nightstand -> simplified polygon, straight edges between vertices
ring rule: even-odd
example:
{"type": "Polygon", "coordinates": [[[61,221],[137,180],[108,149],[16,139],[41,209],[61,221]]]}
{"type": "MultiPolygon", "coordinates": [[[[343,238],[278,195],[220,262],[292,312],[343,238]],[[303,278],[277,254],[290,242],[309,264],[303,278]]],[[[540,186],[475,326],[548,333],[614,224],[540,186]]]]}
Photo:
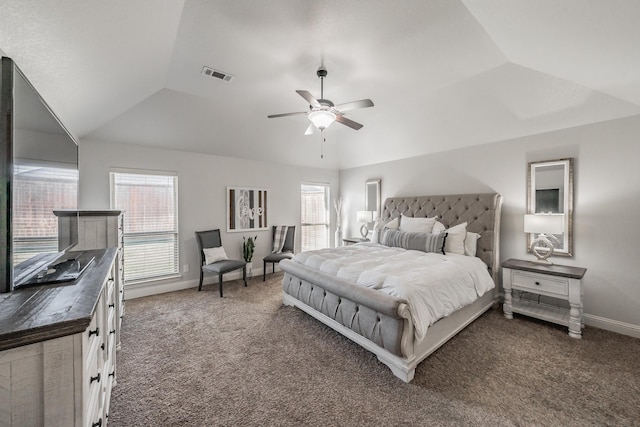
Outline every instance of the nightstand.
{"type": "Polygon", "coordinates": [[[505,294],[505,301],[503,307],[504,314],[507,319],[513,319],[513,313],[518,313],[569,327],[569,335],[574,338],[581,338],[581,329],[583,325],[583,294],[582,279],[587,270],[583,268],[553,264],[549,265],[523,260],[510,259],[502,263],[503,271],[503,286],[505,294]],[[557,307],[552,305],[524,299],[515,300],[512,295],[512,289],[533,294],[548,296],[569,302],[570,308],[557,307]]]}
{"type": "Polygon", "coordinates": [[[363,242],[367,242],[371,241],[368,239],[353,237],[349,237],[351,238],[345,238],[344,237],[343,242],[345,246],[357,243],[363,242]]]}

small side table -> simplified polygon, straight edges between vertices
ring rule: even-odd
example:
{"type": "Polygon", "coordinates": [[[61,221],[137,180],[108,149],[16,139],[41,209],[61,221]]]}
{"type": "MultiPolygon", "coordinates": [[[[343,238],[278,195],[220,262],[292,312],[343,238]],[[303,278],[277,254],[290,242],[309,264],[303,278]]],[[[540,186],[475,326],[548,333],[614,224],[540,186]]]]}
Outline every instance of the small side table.
{"type": "Polygon", "coordinates": [[[587,270],[586,268],[567,266],[554,264],[548,265],[524,260],[510,259],[502,263],[503,271],[503,286],[505,294],[505,301],[503,307],[504,314],[507,319],[513,319],[513,313],[518,313],[569,327],[569,336],[580,339],[583,325],[583,292],[582,279],[587,270]],[[518,290],[535,294],[548,296],[569,302],[570,309],[527,300],[513,300],[512,295],[512,290],[518,290]]]}
{"type": "Polygon", "coordinates": [[[344,237],[343,242],[345,246],[357,243],[363,242],[367,242],[371,241],[369,239],[353,237],[349,237],[351,238],[345,238],[344,237]]]}

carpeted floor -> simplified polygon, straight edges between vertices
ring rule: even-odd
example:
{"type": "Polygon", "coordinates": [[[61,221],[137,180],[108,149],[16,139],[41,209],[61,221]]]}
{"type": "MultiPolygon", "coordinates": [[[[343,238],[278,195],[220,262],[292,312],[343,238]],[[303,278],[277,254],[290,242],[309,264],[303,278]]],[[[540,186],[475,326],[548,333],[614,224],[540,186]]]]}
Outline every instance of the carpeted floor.
{"type": "Polygon", "coordinates": [[[122,348],[117,354],[117,384],[112,395],[109,424],[113,426],[360,426],[372,425],[451,426],[571,426],[640,425],[640,340],[588,327],[581,341],[569,338],[564,328],[522,317],[507,321],[498,310],[490,310],[418,366],[414,380],[407,385],[398,379],[375,356],[299,310],[281,305],[281,272],[264,282],[254,277],[246,288],[238,281],[225,283],[225,298],[218,298],[217,285],[148,297],[127,301],[122,336],[122,348]]]}

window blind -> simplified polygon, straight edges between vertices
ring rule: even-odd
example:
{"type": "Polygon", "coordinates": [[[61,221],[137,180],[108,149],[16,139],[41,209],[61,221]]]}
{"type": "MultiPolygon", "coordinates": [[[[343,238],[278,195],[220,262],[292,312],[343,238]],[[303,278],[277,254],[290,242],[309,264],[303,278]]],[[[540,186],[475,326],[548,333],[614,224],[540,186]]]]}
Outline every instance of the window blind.
{"type": "Polygon", "coordinates": [[[128,283],[136,281],[158,279],[169,276],[173,276],[179,273],[177,195],[177,176],[170,175],[112,172],[112,207],[123,211],[123,234],[124,282],[128,283]]]}
{"type": "Polygon", "coordinates": [[[321,184],[301,184],[301,250],[304,251],[329,247],[329,230],[330,226],[329,197],[329,185],[321,184]]]}

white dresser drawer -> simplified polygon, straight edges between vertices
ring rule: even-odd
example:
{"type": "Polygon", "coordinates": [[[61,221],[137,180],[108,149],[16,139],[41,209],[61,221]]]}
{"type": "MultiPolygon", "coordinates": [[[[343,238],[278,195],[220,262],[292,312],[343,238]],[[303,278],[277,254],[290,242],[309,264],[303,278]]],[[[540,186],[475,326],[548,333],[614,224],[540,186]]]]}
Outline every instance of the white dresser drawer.
{"type": "Polygon", "coordinates": [[[511,284],[514,289],[524,290],[528,290],[539,293],[553,294],[564,297],[568,296],[568,292],[569,286],[568,279],[560,277],[556,277],[521,271],[512,270],[511,284]]]}

